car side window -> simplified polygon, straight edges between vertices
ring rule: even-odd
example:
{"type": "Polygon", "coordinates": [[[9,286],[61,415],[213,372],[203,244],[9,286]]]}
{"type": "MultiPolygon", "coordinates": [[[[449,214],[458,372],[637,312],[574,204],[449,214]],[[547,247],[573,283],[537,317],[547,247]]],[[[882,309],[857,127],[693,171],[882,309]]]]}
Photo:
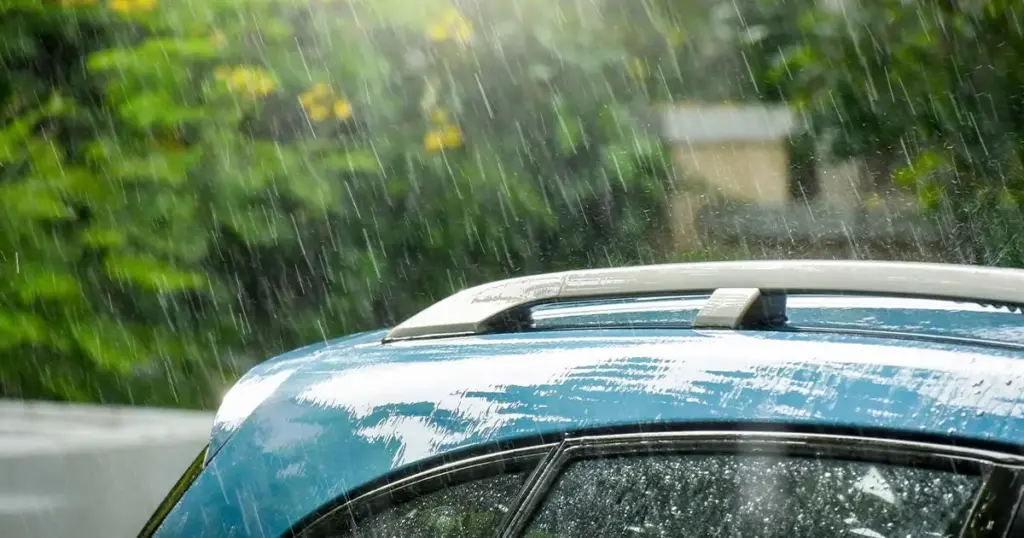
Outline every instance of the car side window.
{"type": "Polygon", "coordinates": [[[399,497],[388,496],[349,510],[340,509],[318,522],[301,535],[307,537],[382,538],[481,538],[494,536],[507,512],[511,509],[517,494],[528,476],[526,471],[492,476],[455,484],[432,484],[429,491],[416,491],[417,487],[401,490],[399,497]]]}
{"type": "Polygon", "coordinates": [[[754,536],[766,538],[903,538],[909,536],[956,537],[983,479],[979,476],[930,469],[852,461],[776,456],[732,454],[704,455],[664,453],[575,460],[563,468],[524,531],[527,538],[682,537],[734,538],[754,536]]]}

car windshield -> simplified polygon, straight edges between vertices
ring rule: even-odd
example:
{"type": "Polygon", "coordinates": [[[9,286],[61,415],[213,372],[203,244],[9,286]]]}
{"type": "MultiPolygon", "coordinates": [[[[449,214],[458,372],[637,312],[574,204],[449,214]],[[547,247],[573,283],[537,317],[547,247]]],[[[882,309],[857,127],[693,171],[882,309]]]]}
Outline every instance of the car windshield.
{"type": "Polygon", "coordinates": [[[396,323],[460,288],[508,277],[563,270],[686,261],[814,258],[930,261],[1024,267],[1023,37],[1019,2],[908,0],[267,0],[4,0],[0,13],[0,396],[215,408],[225,390],[251,365],[297,346],[396,323]]]}

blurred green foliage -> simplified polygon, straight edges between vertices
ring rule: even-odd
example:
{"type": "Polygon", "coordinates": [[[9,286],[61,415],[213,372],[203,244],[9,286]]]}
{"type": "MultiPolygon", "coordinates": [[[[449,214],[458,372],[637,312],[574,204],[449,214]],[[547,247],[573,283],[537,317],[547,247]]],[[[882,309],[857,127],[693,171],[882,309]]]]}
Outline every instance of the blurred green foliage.
{"type": "Polygon", "coordinates": [[[805,113],[814,135],[834,158],[856,157],[877,163],[893,177],[894,187],[915,194],[920,204],[940,221],[949,236],[945,245],[951,260],[984,265],[1024,266],[1024,146],[1024,75],[1019,68],[1024,58],[1024,38],[1017,15],[1023,5],[1017,0],[958,1],[940,0],[881,0],[860,3],[757,0],[751,11],[751,41],[748,48],[765,99],[782,99],[805,113]]]}
{"type": "MultiPolygon", "coordinates": [[[[513,275],[573,268],[744,256],[724,249],[670,255],[667,205],[673,176],[669,159],[642,112],[652,101],[784,101],[803,113],[810,130],[793,140],[793,173],[812,179],[816,155],[877,161],[950,231],[951,258],[973,263],[1022,266],[1024,97],[1020,69],[1024,40],[1015,22],[1015,0],[976,2],[882,0],[848,6],[804,0],[587,1],[367,0],[0,0],[0,396],[210,407],[240,370],[284,349],[394,322],[461,287],[513,275]]],[[[797,180],[795,198],[814,195],[797,180]]]]}
{"type": "Polygon", "coordinates": [[[589,2],[574,2],[565,9],[535,0],[501,2],[376,0],[1,0],[0,13],[0,396],[187,406],[211,406],[242,367],[291,347],[393,322],[464,286],[509,275],[581,267],[658,261],[666,233],[666,192],[672,168],[657,140],[635,121],[631,106],[645,90],[631,67],[628,38],[654,19],[589,2]]]}

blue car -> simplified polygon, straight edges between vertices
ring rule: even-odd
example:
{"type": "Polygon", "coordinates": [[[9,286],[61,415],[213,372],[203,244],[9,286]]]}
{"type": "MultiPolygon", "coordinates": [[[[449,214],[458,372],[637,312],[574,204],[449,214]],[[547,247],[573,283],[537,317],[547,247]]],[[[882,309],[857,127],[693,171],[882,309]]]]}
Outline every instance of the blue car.
{"type": "Polygon", "coordinates": [[[355,335],[295,351],[256,366],[224,397],[209,443],[141,533],[148,537],[568,537],[1003,538],[1024,536],[1024,319],[1024,271],[949,265],[866,262],[787,261],[686,264],[569,272],[508,280],[469,289],[441,301],[389,330],[355,335]]]}

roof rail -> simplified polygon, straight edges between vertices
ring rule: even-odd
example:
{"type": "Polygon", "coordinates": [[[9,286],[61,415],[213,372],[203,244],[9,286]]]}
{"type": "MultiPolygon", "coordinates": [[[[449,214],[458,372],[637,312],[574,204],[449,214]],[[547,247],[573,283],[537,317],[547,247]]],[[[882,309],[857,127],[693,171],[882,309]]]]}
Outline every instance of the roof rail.
{"type": "Polygon", "coordinates": [[[463,290],[431,306],[396,326],[385,336],[384,341],[477,334],[490,330],[500,321],[520,318],[529,307],[540,304],[571,300],[710,292],[711,298],[698,315],[693,326],[703,328],[740,328],[785,321],[785,294],[822,292],[887,295],[969,301],[1011,306],[1024,306],[1024,270],[945,264],[897,262],[788,260],[784,261],[715,262],[656,265],[609,269],[583,270],[523,277],[495,282],[463,290]]]}

